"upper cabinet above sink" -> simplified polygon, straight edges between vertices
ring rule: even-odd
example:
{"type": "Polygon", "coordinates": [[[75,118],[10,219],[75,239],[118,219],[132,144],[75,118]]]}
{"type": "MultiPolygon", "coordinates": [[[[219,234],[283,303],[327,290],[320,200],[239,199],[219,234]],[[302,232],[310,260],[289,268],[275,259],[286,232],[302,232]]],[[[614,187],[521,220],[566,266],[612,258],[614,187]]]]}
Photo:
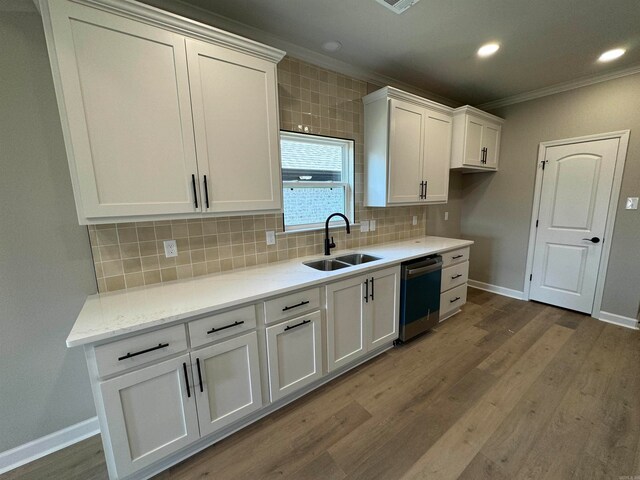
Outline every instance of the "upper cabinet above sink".
{"type": "Polygon", "coordinates": [[[365,114],[365,162],[367,185],[365,197],[365,206],[380,207],[399,205],[421,205],[435,203],[446,203],[448,198],[449,175],[451,156],[452,112],[451,108],[391,87],[386,87],[363,98],[365,114]]]}
{"type": "Polygon", "coordinates": [[[125,0],[39,0],[44,24],[80,224],[192,217],[208,214],[237,212],[280,211],[281,203],[276,65],[285,52],[138,3],[125,0]]]}

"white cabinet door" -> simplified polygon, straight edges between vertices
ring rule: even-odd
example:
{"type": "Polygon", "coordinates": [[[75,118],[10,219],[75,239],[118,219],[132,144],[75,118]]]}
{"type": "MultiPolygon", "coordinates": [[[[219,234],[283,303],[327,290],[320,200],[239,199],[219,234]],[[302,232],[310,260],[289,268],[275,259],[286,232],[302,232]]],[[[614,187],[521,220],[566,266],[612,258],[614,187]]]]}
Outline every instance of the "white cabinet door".
{"type": "Polygon", "coordinates": [[[281,208],[281,195],[279,149],[279,132],[277,94],[276,67],[272,62],[187,38],[186,42],[198,163],[201,182],[206,178],[209,208],[204,205],[204,211],[221,212],[276,210],[281,208]]]}
{"type": "Polygon", "coordinates": [[[49,36],[51,59],[80,223],[90,223],[92,218],[139,215],[189,213],[196,212],[191,176],[197,174],[184,36],[74,3],[60,0],[48,3],[51,10],[51,29],[49,36]]]}
{"type": "Polygon", "coordinates": [[[351,362],[366,353],[367,348],[365,342],[366,322],[364,277],[358,277],[334,283],[326,286],[327,310],[327,356],[328,370],[332,371],[351,362]]]}
{"type": "Polygon", "coordinates": [[[465,135],[464,164],[475,166],[485,166],[482,162],[482,150],[483,146],[482,141],[483,121],[467,114],[466,122],[465,135]]]}
{"type": "Polygon", "coordinates": [[[432,111],[426,110],[425,115],[424,150],[423,172],[421,178],[426,181],[426,197],[422,199],[425,202],[446,202],[448,198],[449,176],[451,151],[452,120],[451,116],[432,111]]]}
{"type": "Polygon", "coordinates": [[[202,436],[210,434],[258,409],[262,406],[257,340],[256,331],[252,333],[231,339],[191,353],[195,395],[197,401],[200,430],[202,436]]]}
{"type": "Polygon", "coordinates": [[[275,401],[307,385],[322,376],[321,320],[320,312],[318,311],[267,328],[266,333],[269,377],[271,400],[275,401]]]}
{"type": "Polygon", "coordinates": [[[497,169],[498,165],[499,148],[500,140],[500,133],[501,127],[493,124],[485,124],[483,128],[482,137],[482,145],[486,149],[484,166],[488,168],[497,169]]]}
{"type": "Polygon", "coordinates": [[[369,326],[368,339],[368,350],[371,350],[379,346],[392,341],[398,337],[399,313],[399,307],[398,303],[400,282],[400,273],[399,266],[395,268],[375,273],[370,279],[370,301],[366,306],[368,310],[368,322],[369,326]]]}
{"type": "Polygon", "coordinates": [[[188,445],[199,438],[199,433],[194,389],[188,386],[189,354],[178,357],[98,384],[103,399],[109,437],[113,452],[118,477],[124,477],[131,473],[147,466],[188,445]]]}
{"type": "Polygon", "coordinates": [[[388,204],[401,203],[416,203],[420,201],[422,174],[422,157],[423,159],[425,109],[409,103],[393,99],[390,102],[389,145],[388,204]]]}

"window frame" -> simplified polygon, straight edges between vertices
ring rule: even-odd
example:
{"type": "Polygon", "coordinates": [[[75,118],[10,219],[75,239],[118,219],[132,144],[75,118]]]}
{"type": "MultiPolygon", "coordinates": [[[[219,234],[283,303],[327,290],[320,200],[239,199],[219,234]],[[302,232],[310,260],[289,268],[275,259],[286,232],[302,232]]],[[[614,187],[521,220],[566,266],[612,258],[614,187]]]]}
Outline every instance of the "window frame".
{"type": "MultiPolygon", "coordinates": [[[[308,181],[293,181],[280,179],[284,196],[284,188],[343,188],[345,196],[345,215],[351,224],[355,224],[355,139],[335,137],[310,133],[286,130],[280,130],[280,142],[285,138],[305,143],[316,144],[322,143],[338,145],[343,149],[342,162],[342,181],[338,182],[332,181],[322,181],[318,182],[308,181]]],[[[283,232],[318,230],[325,228],[325,222],[307,224],[285,225],[284,200],[283,202],[283,232]]],[[[340,218],[333,218],[329,227],[338,226],[344,221],[340,218]]],[[[285,171],[282,167],[282,153],[280,160],[281,171],[285,171]]]]}

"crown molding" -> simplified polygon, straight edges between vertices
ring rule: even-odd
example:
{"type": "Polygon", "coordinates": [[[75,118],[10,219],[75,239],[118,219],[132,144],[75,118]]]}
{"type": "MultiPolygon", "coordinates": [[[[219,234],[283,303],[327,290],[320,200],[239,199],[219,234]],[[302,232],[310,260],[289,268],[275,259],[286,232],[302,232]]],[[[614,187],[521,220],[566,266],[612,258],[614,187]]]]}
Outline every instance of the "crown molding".
{"type": "Polygon", "coordinates": [[[382,87],[389,85],[452,107],[461,106],[461,102],[448,98],[388,76],[355,66],[348,63],[295,44],[278,36],[202,8],[189,4],[182,0],[176,0],[171,4],[178,7],[178,14],[225,30],[229,30],[235,33],[286,51],[288,55],[320,67],[340,73],[344,75],[382,87]]]}
{"type": "Polygon", "coordinates": [[[36,13],[36,7],[31,0],[0,0],[0,12],[15,12],[36,13]]]}
{"type": "Polygon", "coordinates": [[[640,65],[631,67],[615,71],[561,83],[546,87],[488,102],[478,105],[477,108],[484,110],[490,110],[543,97],[588,86],[640,73],[640,65]]]}
{"type": "Polygon", "coordinates": [[[399,89],[389,86],[383,88],[365,96],[362,100],[365,105],[383,99],[395,99],[414,104],[422,107],[426,107],[452,117],[454,109],[450,107],[414,94],[409,93],[399,89]]]}

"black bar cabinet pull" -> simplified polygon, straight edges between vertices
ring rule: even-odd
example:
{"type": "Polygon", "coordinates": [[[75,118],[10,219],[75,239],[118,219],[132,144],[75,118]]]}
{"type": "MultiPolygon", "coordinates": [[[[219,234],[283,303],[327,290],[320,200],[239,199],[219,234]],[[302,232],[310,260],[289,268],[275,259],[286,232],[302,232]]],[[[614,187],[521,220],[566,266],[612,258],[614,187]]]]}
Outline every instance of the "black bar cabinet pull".
{"type": "Polygon", "coordinates": [[[311,323],[311,320],[306,320],[294,325],[285,327],[284,331],[287,331],[298,327],[306,324],[311,323]]]}
{"type": "Polygon", "coordinates": [[[189,398],[191,397],[191,393],[189,384],[189,380],[186,363],[183,362],[183,368],[185,379],[186,388],[188,397],[189,398]]]}
{"type": "Polygon", "coordinates": [[[374,277],[371,277],[371,291],[370,298],[373,302],[374,298],[374,277]]]}
{"type": "Polygon", "coordinates": [[[364,283],[365,283],[365,292],[364,299],[367,304],[369,300],[369,298],[368,300],[369,294],[369,281],[367,278],[364,283]]]}
{"type": "Polygon", "coordinates": [[[462,254],[454,256],[450,257],[453,259],[456,259],[464,257],[464,255],[462,254]]]}
{"type": "Polygon", "coordinates": [[[458,274],[450,277],[452,278],[450,279],[456,279],[462,277],[462,274],[458,274]]]}
{"type": "Polygon", "coordinates": [[[243,321],[236,321],[232,324],[217,328],[213,328],[205,333],[210,334],[233,327],[246,323],[243,321]]]}
{"type": "Polygon", "coordinates": [[[207,180],[207,176],[205,175],[204,175],[204,183],[205,201],[205,205],[208,210],[209,207],[208,186],[207,180]]]}
{"type": "Polygon", "coordinates": [[[127,354],[123,356],[118,358],[118,361],[120,361],[134,357],[140,355],[147,353],[164,348],[169,346],[169,342],[164,344],[161,343],[157,345],[157,346],[133,353],[127,353],[127,354]]]}
{"type": "Polygon", "coordinates": [[[286,306],[283,308],[282,309],[283,312],[299,307],[310,303],[310,301],[303,301],[295,305],[290,306],[286,306]]]}
{"type": "Polygon", "coordinates": [[[198,375],[200,390],[201,393],[203,393],[203,384],[202,380],[200,362],[198,357],[196,360],[196,363],[198,375]]]}
{"type": "Polygon", "coordinates": [[[194,204],[196,209],[198,208],[198,204],[197,193],[196,183],[195,174],[192,174],[192,185],[194,197],[194,204]]]}
{"type": "Polygon", "coordinates": [[[422,199],[424,198],[424,182],[423,180],[420,184],[420,193],[419,198],[422,199]]]}
{"type": "Polygon", "coordinates": [[[450,303],[453,303],[460,299],[462,297],[457,297],[451,300],[450,299],[450,303]]]}

